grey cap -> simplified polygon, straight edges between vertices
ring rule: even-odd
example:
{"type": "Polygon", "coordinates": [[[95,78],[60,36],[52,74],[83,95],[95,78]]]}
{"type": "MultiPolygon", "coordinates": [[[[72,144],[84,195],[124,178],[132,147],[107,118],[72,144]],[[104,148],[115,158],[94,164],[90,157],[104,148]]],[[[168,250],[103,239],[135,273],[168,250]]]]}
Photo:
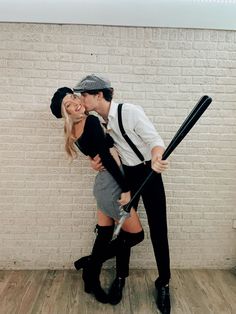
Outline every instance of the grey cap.
{"type": "Polygon", "coordinates": [[[92,74],[85,77],[73,88],[74,92],[82,93],[83,92],[95,90],[109,89],[112,88],[111,83],[109,80],[103,77],[95,75],[96,74],[92,74]]]}

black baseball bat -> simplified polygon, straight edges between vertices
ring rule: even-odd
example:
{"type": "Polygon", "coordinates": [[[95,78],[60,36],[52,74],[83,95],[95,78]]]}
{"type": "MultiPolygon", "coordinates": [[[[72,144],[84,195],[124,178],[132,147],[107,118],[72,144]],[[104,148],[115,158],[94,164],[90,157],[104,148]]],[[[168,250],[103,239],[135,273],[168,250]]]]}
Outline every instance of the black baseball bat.
{"type": "Polygon", "coordinates": [[[190,113],[174,136],[170,143],[166,149],[162,157],[163,160],[167,159],[168,157],[184,138],[189,132],[198,120],[208,107],[212,101],[213,100],[209,97],[205,95],[199,101],[190,113]]]}
{"type": "MultiPolygon", "coordinates": [[[[169,156],[184,138],[189,132],[198,120],[208,107],[212,101],[212,100],[209,96],[205,95],[200,98],[200,99],[193,109],[184,121],[178,130],[168,146],[165,151],[162,157],[163,160],[167,159],[169,156]]],[[[131,209],[132,205],[133,202],[139,193],[140,193],[147,182],[151,177],[155,171],[152,170],[136,192],[132,197],[130,201],[127,205],[123,206],[123,210],[127,213],[129,213],[131,209]]],[[[118,235],[118,234],[123,223],[126,218],[125,214],[120,220],[116,229],[114,233],[114,235],[118,235]]]]}
{"type": "MultiPolygon", "coordinates": [[[[201,97],[195,106],[189,114],[184,121],[181,126],[176,133],[171,142],[167,148],[165,152],[165,158],[162,157],[162,159],[166,159],[169,155],[167,156],[168,151],[169,151],[174,144],[176,148],[176,139],[177,141],[179,137],[182,132],[182,131],[186,126],[189,122],[192,117],[199,111],[202,106],[205,106],[205,102],[207,101],[209,97],[206,95],[205,95],[201,97]]],[[[171,153],[173,151],[172,149],[171,153]]]]}

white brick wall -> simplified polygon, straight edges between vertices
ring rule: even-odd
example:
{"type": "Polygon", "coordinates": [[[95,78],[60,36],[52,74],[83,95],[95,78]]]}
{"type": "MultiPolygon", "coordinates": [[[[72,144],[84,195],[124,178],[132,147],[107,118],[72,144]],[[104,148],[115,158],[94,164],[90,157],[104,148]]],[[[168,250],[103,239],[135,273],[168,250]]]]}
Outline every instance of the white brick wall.
{"type": "MultiPolygon", "coordinates": [[[[115,88],[115,100],[134,102],[143,106],[167,144],[202,94],[209,94],[213,99],[213,103],[191,132],[170,158],[170,169],[164,176],[167,196],[171,257],[172,267],[192,267],[228,268],[236,265],[236,230],[232,228],[232,222],[236,217],[235,202],[236,166],[236,32],[204,30],[65,25],[1,23],[0,28],[0,157],[1,169],[0,192],[0,221],[0,267],[5,268],[70,268],[74,259],[90,251],[93,240],[93,229],[96,222],[96,208],[92,188],[95,172],[91,170],[87,159],[82,156],[70,166],[67,161],[63,148],[62,122],[53,118],[49,110],[50,99],[55,89],[61,86],[74,86],[77,81],[86,74],[94,72],[106,75],[110,78],[115,88]]],[[[146,240],[132,251],[131,267],[155,267],[145,213],[140,205],[140,214],[146,233],[146,240]]]]}

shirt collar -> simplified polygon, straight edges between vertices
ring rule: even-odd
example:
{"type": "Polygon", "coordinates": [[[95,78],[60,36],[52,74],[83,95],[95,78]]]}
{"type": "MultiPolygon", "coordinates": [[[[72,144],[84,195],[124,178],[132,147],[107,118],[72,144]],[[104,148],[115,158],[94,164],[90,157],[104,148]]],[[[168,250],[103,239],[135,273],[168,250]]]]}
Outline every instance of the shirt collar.
{"type": "Polygon", "coordinates": [[[108,115],[108,121],[112,118],[114,118],[116,116],[118,104],[112,101],[110,107],[108,115]]]}

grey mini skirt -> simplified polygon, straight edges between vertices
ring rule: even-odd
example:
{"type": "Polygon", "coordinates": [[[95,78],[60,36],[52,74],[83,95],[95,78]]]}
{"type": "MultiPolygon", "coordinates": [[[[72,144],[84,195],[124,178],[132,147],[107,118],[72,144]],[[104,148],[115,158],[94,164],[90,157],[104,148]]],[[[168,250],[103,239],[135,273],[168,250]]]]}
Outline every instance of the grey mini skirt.
{"type": "Polygon", "coordinates": [[[122,214],[118,200],[119,199],[122,192],[122,191],[118,184],[112,176],[107,170],[104,170],[99,172],[96,177],[95,180],[93,191],[93,193],[96,199],[98,208],[99,209],[106,215],[115,220],[119,220],[121,218],[122,214]]]}

